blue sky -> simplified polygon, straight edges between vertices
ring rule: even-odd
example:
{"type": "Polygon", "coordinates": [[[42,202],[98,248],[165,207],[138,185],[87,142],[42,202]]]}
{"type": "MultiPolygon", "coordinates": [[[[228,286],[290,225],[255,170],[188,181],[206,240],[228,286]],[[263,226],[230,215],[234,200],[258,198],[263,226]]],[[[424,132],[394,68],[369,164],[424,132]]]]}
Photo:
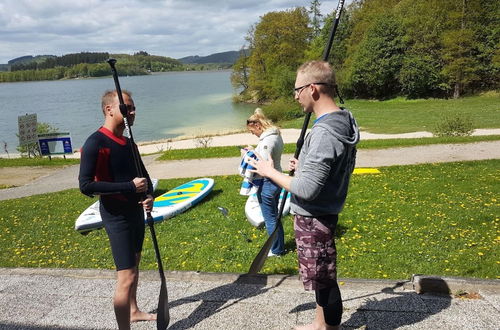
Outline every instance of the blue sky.
{"type": "MultiPolygon", "coordinates": [[[[7,63],[8,60],[25,55],[60,55],[83,51],[133,54],[138,51],[144,50],[151,54],[167,56],[177,58],[192,55],[205,56],[214,53],[239,49],[245,43],[244,38],[250,26],[259,21],[259,17],[269,12],[289,9],[299,6],[309,7],[311,1],[277,0],[236,0],[230,1],[212,0],[31,0],[1,0],[0,5],[0,63],[7,63]]],[[[321,1],[321,11],[323,15],[329,14],[336,8],[338,1],[321,1]]]]}

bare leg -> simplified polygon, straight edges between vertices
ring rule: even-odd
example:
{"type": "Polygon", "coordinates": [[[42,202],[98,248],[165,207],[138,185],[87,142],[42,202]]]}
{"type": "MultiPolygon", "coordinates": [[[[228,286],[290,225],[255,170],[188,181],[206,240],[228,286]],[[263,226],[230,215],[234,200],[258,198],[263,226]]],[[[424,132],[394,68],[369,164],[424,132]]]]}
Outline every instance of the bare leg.
{"type": "Polygon", "coordinates": [[[320,305],[316,305],[316,311],[315,318],[311,324],[309,324],[301,326],[298,326],[294,329],[299,330],[338,330],[340,326],[331,326],[327,324],[326,323],[324,318],[323,309],[320,305]]]}
{"type": "Polygon", "coordinates": [[[156,314],[150,314],[139,310],[137,302],[137,289],[138,285],[139,273],[138,266],[140,261],[141,255],[139,252],[136,256],[136,261],[137,269],[132,286],[130,296],[130,322],[148,321],[152,320],[156,320],[156,314]]]}
{"type": "Polygon", "coordinates": [[[130,296],[134,281],[136,271],[136,267],[131,269],[128,269],[117,271],[117,282],[115,290],[114,299],[114,308],[117,322],[120,330],[130,330],[130,296]]]}

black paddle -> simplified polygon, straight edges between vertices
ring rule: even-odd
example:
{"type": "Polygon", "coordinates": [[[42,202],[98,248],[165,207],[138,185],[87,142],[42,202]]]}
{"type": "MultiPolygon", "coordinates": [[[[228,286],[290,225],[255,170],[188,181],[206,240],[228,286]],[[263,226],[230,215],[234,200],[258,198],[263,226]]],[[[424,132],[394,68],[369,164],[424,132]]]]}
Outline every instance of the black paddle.
{"type": "MultiPolygon", "coordinates": [[[[156,256],[161,281],[161,285],[157,310],[157,330],[163,330],[168,327],[170,320],[168,301],[168,295],[165,276],[164,273],[156,236],[154,226],[154,222],[150,211],[146,212],[147,223],[150,230],[156,256]]],[[[144,177],[140,160],[140,155],[134,141],[131,128],[128,123],[128,113],[126,104],[124,102],[122,93],[118,78],[117,71],[115,67],[116,59],[108,59],[107,61],[111,68],[119,101],[119,105],[120,111],[123,116],[125,126],[129,133],[132,150],[132,154],[138,177],[144,177]]]]}
{"type": "MultiPolygon", "coordinates": [[[[285,190],[284,197],[281,202],[275,228],[259,252],[254,259],[247,274],[253,275],[257,274],[262,268],[267,257],[268,253],[277,234],[277,229],[280,224],[286,201],[289,192],[285,190]]],[[[327,44],[323,54],[323,60],[327,62],[334,37],[338,26],[342,9],[344,4],[344,0],[340,0],[337,7],[335,20],[331,30],[327,44]]],[[[309,111],[305,116],[301,132],[296,144],[296,150],[294,156],[297,160],[304,142],[304,138],[310,121],[311,114],[309,111]]],[[[294,171],[290,171],[290,176],[294,176],[294,171]]]]}

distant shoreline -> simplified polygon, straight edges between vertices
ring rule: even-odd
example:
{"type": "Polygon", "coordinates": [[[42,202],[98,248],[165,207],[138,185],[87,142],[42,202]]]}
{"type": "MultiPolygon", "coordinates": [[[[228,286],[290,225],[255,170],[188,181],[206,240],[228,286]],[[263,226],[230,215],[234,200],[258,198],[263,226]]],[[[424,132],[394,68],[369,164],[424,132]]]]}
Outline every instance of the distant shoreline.
{"type": "MultiPolygon", "coordinates": [[[[196,73],[201,73],[205,72],[209,73],[218,72],[229,72],[233,69],[223,69],[219,70],[211,69],[209,70],[180,70],[151,72],[146,74],[130,75],[119,76],[122,77],[143,76],[149,76],[166,74],[173,73],[187,73],[191,72],[196,73]]],[[[84,77],[66,78],[64,77],[60,79],[40,80],[30,80],[12,81],[6,82],[0,81],[0,84],[18,83],[37,82],[60,81],[82,80],[95,79],[107,79],[112,78],[112,74],[105,76],[92,76],[84,77]]],[[[0,73],[7,72],[11,72],[9,71],[0,71],[0,73]]]]}

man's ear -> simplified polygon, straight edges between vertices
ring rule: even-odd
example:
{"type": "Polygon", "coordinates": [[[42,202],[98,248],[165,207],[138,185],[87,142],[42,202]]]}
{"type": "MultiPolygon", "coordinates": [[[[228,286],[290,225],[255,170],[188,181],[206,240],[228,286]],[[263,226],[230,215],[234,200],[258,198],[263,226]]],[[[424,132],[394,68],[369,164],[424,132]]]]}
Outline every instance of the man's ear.
{"type": "Polygon", "coordinates": [[[113,115],[112,106],[108,104],[104,108],[105,116],[109,116],[112,117],[113,115]]]}
{"type": "Polygon", "coordinates": [[[312,89],[311,94],[313,99],[316,101],[318,100],[320,96],[320,92],[318,88],[318,86],[317,86],[313,84],[312,86],[311,84],[312,89]]]}

